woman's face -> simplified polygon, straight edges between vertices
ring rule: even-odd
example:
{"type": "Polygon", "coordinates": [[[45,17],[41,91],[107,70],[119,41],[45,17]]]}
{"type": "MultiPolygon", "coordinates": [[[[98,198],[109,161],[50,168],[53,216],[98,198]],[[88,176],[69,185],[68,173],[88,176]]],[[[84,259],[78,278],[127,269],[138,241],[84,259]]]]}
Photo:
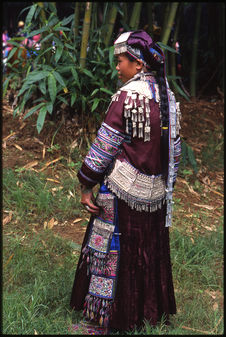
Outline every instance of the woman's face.
{"type": "Polygon", "coordinates": [[[117,57],[117,64],[116,69],[118,72],[118,76],[120,80],[124,83],[128,81],[130,79],[137,73],[142,70],[142,63],[141,63],[138,61],[131,61],[124,55],[126,54],[119,54],[117,57]]]}

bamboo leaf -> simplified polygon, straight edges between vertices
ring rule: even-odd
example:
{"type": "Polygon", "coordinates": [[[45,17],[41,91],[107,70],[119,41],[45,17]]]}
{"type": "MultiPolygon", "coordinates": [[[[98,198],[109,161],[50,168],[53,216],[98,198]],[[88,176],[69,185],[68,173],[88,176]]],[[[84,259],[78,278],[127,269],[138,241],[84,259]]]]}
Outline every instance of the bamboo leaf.
{"type": "Polygon", "coordinates": [[[33,17],[36,9],[37,8],[37,4],[33,4],[35,5],[32,5],[26,17],[25,24],[26,26],[31,23],[33,17]]]}
{"type": "Polygon", "coordinates": [[[11,78],[7,78],[4,82],[3,87],[3,97],[4,97],[7,91],[8,86],[10,79],[11,78]]]}
{"type": "Polygon", "coordinates": [[[175,80],[172,80],[172,82],[174,86],[178,92],[180,94],[184,97],[185,97],[186,100],[189,101],[191,100],[189,98],[186,94],[180,87],[176,82],[175,80]]]}
{"type": "Polygon", "coordinates": [[[14,109],[13,113],[13,117],[15,117],[17,113],[18,109],[19,111],[19,106],[18,106],[14,109]]]}
{"type": "Polygon", "coordinates": [[[47,110],[51,116],[53,109],[53,103],[51,102],[47,102],[46,105],[47,110]]]}
{"type": "Polygon", "coordinates": [[[93,79],[94,77],[92,73],[90,73],[92,72],[86,69],[83,69],[83,72],[88,76],[93,79]]]}
{"type": "Polygon", "coordinates": [[[99,98],[95,98],[92,106],[91,111],[92,112],[95,110],[98,105],[100,101],[100,99],[99,98]]]}
{"type": "Polygon", "coordinates": [[[59,27],[54,28],[54,31],[71,31],[71,29],[67,27],[63,27],[59,26],[59,27]]]}
{"type": "Polygon", "coordinates": [[[54,33],[51,33],[49,34],[42,39],[41,38],[40,43],[42,43],[46,41],[54,35],[54,33]]]}
{"type": "Polygon", "coordinates": [[[48,30],[50,28],[47,26],[45,26],[41,28],[30,33],[26,36],[27,38],[32,37],[32,36],[37,35],[44,32],[48,30]]]}
{"type": "Polygon", "coordinates": [[[70,69],[74,79],[75,79],[75,81],[77,84],[80,89],[81,87],[79,79],[78,74],[74,67],[70,67],[70,69]]]}
{"type": "Polygon", "coordinates": [[[114,46],[111,46],[109,49],[109,59],[110,67],[113,68],[114,68],[114,61],[113,63],[114,59],[114,46]]]}
{"type": "Polygon", "coordinates": [[[56,48],[55,59],[56,64],[59,60],[62,54],[63,50],[63,46],[59,46],[56,48]]]}
{"type": "Polygon", "coordinates": [[[48,79],[48,88],[50,96],[51,101],[53,104],[56,98],[57,89],[56,86],[56,81],[55,77],[51,74],[49,74],[48,79]]]}
{"type": "Polygon", "coordinates": [[[25,82],[20,90],[18,94],[18,97],[24,93],[30,86],[30,83],[25,82]]]}
{"type": "Polygon", "coordinates": [[[77,96],[75,92],[73,94],[72,92],[71,99],[71,105],[72,107],[75,101],[77,96]]]}
{"type": "Polygon", "coordinates": [[[62,96],[58,96],[58,100],[59,100],[67,105],[69,105],[68,101],[62,96]]]}
{"type": "Polygon", "coordinates": [[[39,88],[43,95],[47,94],[46,93],[46,84],[45,80],[41,81],[39,83],[39,88]]]}
{"type": "Polygon", "coordinates": [[[115,76],[116,78],[117,72],[117,70],[115,69],[112,71],[111,78],[112,80],[115,76]]]}
{"type": "Polygon", "coordinates": [[[53,70],[53,74],[56,80],[64,87],[66,87],[66,85],[62,77],[58,72],[54,71],[53,70]]]}
{"type": "Polygon", "coordinates": [[[95,89],[91,94],[91,97],[99,91],[99,89],[95,89]]]}
{"type": "Polygon", "coordinates": [[[39,114],[37,119],[37,123],[36,125],[38,133],[40,133],[43,127],[47,111],[47,109],[46,105],[44,106],[40,109],[39,114]]]}
{"type": "Polygon", "coordinates": [[[159,48],[165,49],[169,51],[174,53],[179,54],[177,50],[161,42],[157,42],[157,46],[158,45],[161,47],[159,48]]]}
{"type": "Polygon", "coordinates": [[[104,88],[100,88],[100,91],[107,93],[110,95],[113,95],[113,92],[109,90],[104,88]]]}
{"type": "Polygon", "coordinates": [[[24,38],[20,38],[20,40],[18,41],[21,41],[19,42],[15,41],[13,38],[9,40],[8,39],[7,43],[15,46],[19,48],[20,46],[20,42],[22,41],[24,40],[24,38]]]}
{"type": "Polygon", "coordinates": [[[7,61],[8,63],[9,59],[13,58],[12,57],[18,49],[19,48],[15,47],[10,51],[8,58],[7,57],[7,61]]]}
{"type": "Polygon", "coordinates": [[[49,76],[49,73],[50,72],[42,70],[44,71],[34,71],[29,74],[26,79],[26,82],[30,84],[34,82],[39,81],[48,76],[49,76]]]}
{"type": "Polygon", "coordinates": [[[61,21],[61,25],[64,26],[71,22],[73,20],[74,16],[74,14],[70,15],[70,16],[66,18],[61,21]]]}
{"type": "Polygon", "coordinates": [[[42,107],[45,103],[43,102],[39,104],[31,109],[23,118],[23,120],[24,120],[29,117],[37,110],[42,107]]]}

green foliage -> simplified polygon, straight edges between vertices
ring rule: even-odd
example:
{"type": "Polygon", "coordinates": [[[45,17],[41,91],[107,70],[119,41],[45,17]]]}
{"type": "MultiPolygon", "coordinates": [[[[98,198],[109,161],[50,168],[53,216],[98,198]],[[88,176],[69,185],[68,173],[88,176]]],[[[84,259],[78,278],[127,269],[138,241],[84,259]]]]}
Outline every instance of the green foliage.
{"type": "MultiPolygon", "coordinates": [[[[45,120],[47,114],[54,115],[61,107],[63,103],[69,109],[80,116],[86,116],[87,119],[90,113],[92,113],[97,116],[105,112],[109,101],[109,96],[115,92],[116,73],[113,61],[113,49],[104,46],[99,28],[90,32],[89,46],[87,53],[87,57],[86,68],[82,69],[79,64],[79,50],[81,42],[81,35],[74,37],[73,32],[73,15],[72,15],[60,21],[55,12],[50,12],[50,3],[45,3],[45,9],[46,17],[49,15],[45,26],[37,29],[40,25],[40,20],[39,15],[40,7],[36,5],[31,5],[25,21],[27,37],[31,37],[37,34],[44,33],[40,41],[41,45],[45,44],[46,48],[38,50],[31,48],[29,50],[31,57],[27,59],[27,62],[20,72],[14,66],[10,70],[10,76],[5,79],[4,86],[4,95],[17,77],[21,82],[21,88],[18,84],[19,89],[17,106],[14,110],[14,116],[21,113],[25,119],[36,113],[37,115],[37,129],[39,134],[43,128],[45,120]],[[48,63],[47,53],[50,57],[48,63]]],[[[18,42],[16,46],[10,53],[14,53],[19,47],[18,42]]],[[[19,58],[18,62],[23,61],[19,58]]]]}
{"type": "Polygon", "coordinates": [[[224,129],[222,125],[220,125],[217,129],[212,132],[210,130],[208,133],[208,138],[206,146],[203,149],[201,154],[201,158],[203,165],[207,166],[210,170],[223,170],[224,166],[224,129]]]}
{"type": "MultiPolygon", "coordinates": [[[[198,169],[197,162],[193,151],[191,147],[182,139],[181,146],[181,160],[179,168],[181,173],[182,171],[182,170],[190,166],[192,167],[196,175],[198,171],[198,169]]],[[[189,174],[189,171],[188,173],[185,174],[189,174]]]]}

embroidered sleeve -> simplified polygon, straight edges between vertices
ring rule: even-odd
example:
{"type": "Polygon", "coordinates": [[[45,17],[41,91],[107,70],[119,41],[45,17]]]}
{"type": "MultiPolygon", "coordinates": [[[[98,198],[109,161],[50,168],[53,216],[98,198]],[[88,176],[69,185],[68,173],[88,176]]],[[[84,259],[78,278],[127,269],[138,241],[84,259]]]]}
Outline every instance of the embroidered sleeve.
{"type": "Polygon", "coordinates": [[[117,154],[122,143],[124,139],[124,135],[118,131],[114,129],[109,125],[103,122],[98,132],[97,136],[84,160],[83,164],[78,174],[78,178],[82,184],[87,186],[92,187],[98,183],[102,180],[106,170],[112,162],[114,158],[117,154]]]}

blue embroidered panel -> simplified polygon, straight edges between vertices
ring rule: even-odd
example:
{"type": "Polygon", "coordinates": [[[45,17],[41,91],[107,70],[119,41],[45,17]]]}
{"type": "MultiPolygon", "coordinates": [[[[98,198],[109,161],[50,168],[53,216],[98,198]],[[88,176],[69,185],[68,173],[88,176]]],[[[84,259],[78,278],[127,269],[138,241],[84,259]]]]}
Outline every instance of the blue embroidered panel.
{"type": "Polygon", "coordinates": [[[98,132],[97,136],[92,145],[84,161],[88,167],[94,171],[99,173],[103,173],[108,166],[116,155],[124,139],[124,135],[109,126],[103,122],[98,132]]]}

